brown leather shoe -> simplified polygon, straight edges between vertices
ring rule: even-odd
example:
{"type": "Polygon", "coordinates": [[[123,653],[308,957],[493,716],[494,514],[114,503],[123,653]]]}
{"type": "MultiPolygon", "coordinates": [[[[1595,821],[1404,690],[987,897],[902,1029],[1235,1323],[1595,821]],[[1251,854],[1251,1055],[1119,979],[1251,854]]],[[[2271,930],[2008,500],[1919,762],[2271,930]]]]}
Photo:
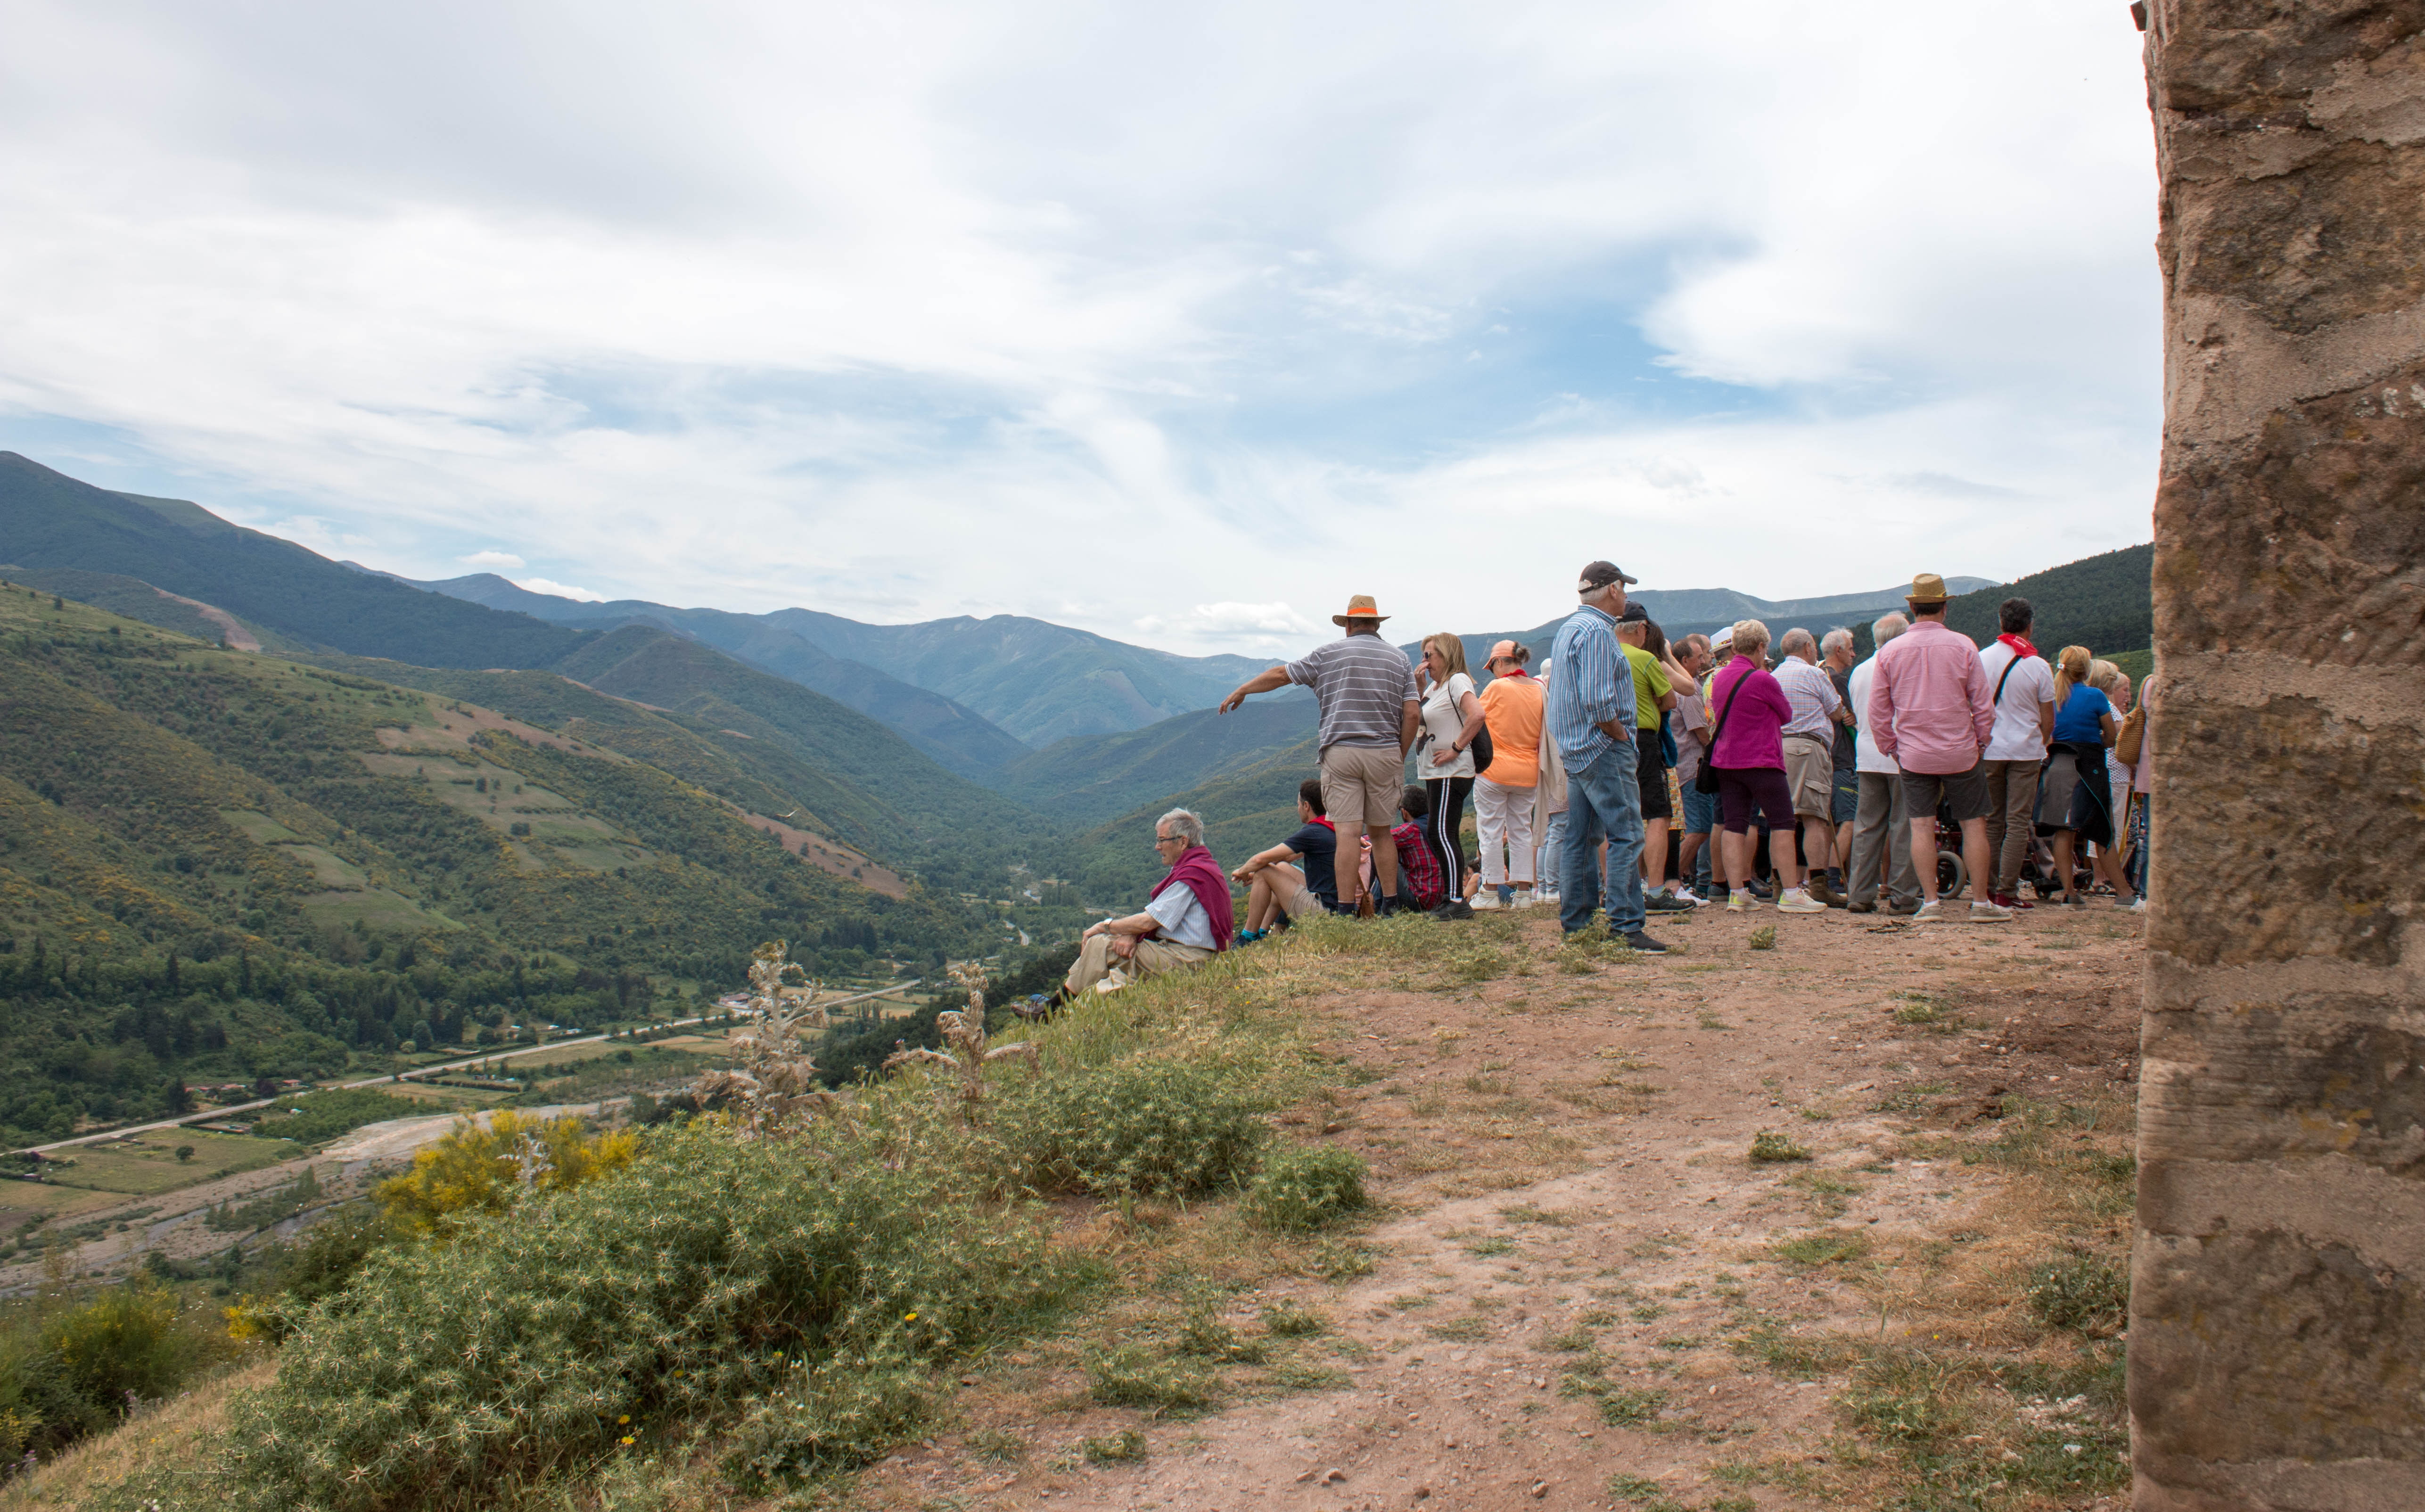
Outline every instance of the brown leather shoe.
{"type": "Polygon", "coordinates": [[[1806,880],[1806,890],[1809,897],[1830,908],[1846,908],[1848,900],[1829,887],[1823,877],[1813,875],[1806,880]]]}

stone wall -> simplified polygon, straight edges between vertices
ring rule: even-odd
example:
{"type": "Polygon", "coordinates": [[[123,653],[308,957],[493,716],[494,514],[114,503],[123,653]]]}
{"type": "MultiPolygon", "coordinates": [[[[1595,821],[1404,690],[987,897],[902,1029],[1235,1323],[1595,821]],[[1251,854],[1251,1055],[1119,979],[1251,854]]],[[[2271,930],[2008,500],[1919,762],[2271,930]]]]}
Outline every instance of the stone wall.
{"type": "Polygon", "coordinates": [[[2146,56],[2160,169],[2167,416],[2156,514],[2155,824],[2140,1138],[2141,1177],[2129,1357],[2138,1509],[2425,1509],[2425,941],[2410,934],[2425,882],[2425,0],[2149,0],[2146,56]]]}

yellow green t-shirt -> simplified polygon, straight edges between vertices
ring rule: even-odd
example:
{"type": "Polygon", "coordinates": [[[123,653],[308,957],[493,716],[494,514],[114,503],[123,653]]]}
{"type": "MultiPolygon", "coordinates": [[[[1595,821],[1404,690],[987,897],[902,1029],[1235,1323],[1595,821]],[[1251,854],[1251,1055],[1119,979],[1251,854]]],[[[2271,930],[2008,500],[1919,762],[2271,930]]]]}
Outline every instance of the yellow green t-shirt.
{"type": "Polygon", "coordinates": [[[1630,665],[1635,686],[1638,729],[1646,731],[1659,729],[1661,722],[1659,700],[1672,691],[1672,684],[1660,661],[1646,650],[1629,645],[1620,645],[1630,665]]]}

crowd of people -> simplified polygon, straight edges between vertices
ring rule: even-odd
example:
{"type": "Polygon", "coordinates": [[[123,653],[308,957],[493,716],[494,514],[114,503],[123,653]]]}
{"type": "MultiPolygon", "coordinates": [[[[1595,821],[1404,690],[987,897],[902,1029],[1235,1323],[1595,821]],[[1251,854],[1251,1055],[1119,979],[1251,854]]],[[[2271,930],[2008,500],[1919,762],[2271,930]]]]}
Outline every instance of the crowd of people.
{"type": "Polygon", "coordinates": [[[1533,648],[1502,639],[1484,661],[1492,681],[1477,689],[1460,636],[1426,635],[1418,665],[1380,634],[1389,616],[1363,594],[1332,618],[1344,635],[1247,681],[1219,705],[1225,715],[1256,694],[1302,685],[1317,699],[1319,774],[1299,786],[1296,830],[1225,874],[1206,847],[1201,817],[1176,808],[1157,821],[1154,844],[1170,870],[1140,912],[1091,925],[1066,982],[1070,992],[1107,989],[1256,941],[1317,911],[1369,917],[1416,909],[1452,920],[1483,909],[1554,906],[1567,933],[1599,925],[1642,954],[1665,953],[1648,920],[1710,906],[1817,914],[1833,908],[1937,923],[1967,890],[1971,922],[2009,922],[2017,909],[2083,906],[2093,892],[2144,910],[2151,691],[2076,645],[2048,661],[2031,641],[2032,606],[2018,597],[2001,603],[1999,639],[1983,651],[1944,622],[1951,594],[1937,574],[1918,574],[1900,612],[1872,623],[1873,654],[1860,660],[1852,630],[1788,630],[1778,642],[1758,619],[1672,642],[1625,589],[1637,581],[1604,560],[1579,573],[1577,607],[1534,671],[1533,648]],[[1465,853],[1467,807],[1473,808],[1479,859],[1465,853]],[[1244,925],[1233,916],[1232,883],[1246,889],[1244,925]]]}

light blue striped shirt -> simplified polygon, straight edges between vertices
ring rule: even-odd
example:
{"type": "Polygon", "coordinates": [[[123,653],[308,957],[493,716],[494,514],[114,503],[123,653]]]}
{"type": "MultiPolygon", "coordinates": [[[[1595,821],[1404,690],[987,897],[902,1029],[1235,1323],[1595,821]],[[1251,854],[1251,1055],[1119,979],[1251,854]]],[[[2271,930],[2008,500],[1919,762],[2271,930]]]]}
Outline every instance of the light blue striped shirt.
{"type": "Polygon", "coordinates": [[[1614,632],[1615,619],[1595,606],[1583,605],[1559,629],[1554,647],[1554,665],[1548,684],[1547,716],[1550,733],[1569,772],[1581,773],[1617,743],[1597,726],[1612,719],[1630,730],[1636,724],[1636,703],[1632,672],[1614,632]]]}

